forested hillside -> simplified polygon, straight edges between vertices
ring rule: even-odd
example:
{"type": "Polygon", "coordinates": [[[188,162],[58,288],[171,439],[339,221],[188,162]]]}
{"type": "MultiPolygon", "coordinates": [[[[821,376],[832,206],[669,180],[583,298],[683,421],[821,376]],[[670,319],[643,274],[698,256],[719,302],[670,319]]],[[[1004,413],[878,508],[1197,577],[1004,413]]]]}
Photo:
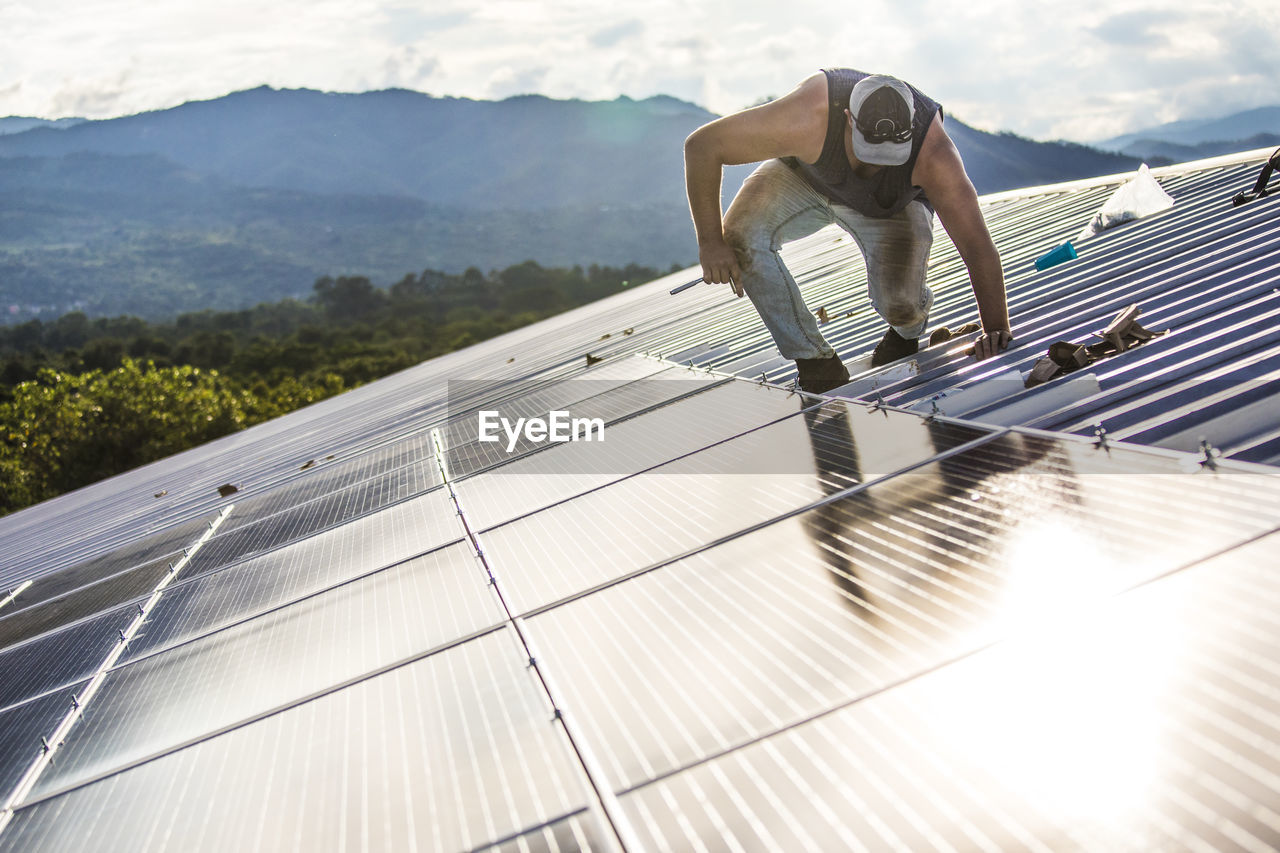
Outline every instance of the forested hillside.
{"type": "Polygon", "coordinates": [[[638,266],[551,268],[528,262],[486,274],[473,267],[456,276],[432,270],[406,276],[389,288],[377,288],[363,276],[324,277],[316,281],[309,299],[264,303],[243,311],[186,313],[170,323],[152,323],[132,316],[92,319],[77,311],[47,323],[37,320],[0,329],[0,515],[277,416],[368,381],[652,279],[666,272],[638,266]]]}

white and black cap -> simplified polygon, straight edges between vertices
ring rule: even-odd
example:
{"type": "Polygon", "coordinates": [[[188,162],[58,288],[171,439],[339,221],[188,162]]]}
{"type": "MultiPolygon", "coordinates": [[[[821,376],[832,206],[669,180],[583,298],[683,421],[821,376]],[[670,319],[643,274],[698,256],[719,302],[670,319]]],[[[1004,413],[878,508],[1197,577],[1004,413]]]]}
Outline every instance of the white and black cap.
{"type": "Polygon", "coordinates": [[[854,154],[858,160],[867,164],[892,166],[904,164],[910,158],[914,113],[914,98],[911,90],[902,80],[886,75],[870,75],[857,83],[852,90],[849,102],[849,111],[853,118],[852,145],[854,154]]]}

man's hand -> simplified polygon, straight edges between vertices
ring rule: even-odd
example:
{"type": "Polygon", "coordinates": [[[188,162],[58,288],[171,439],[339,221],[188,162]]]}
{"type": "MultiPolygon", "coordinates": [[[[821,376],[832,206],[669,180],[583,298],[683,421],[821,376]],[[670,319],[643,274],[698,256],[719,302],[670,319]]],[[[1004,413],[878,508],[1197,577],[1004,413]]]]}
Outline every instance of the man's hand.
{"type": "Polygon", "coordinates": [[[1006,348],[1013,340],[1011,331],[1003,329],[981,334],[976,338],[972,351],[973,357],[979,361],[995,355],[1006,348]]]}
{"type": "Polygon", "coordinates": [[[745,294],[741,285],[741,272],[735,252],[723,239],[718,242],[711,242],[700,247],[699,253],[703,279],[708,283],[716,284],[729,282],[736,296],[741,297],[745,294]]]}

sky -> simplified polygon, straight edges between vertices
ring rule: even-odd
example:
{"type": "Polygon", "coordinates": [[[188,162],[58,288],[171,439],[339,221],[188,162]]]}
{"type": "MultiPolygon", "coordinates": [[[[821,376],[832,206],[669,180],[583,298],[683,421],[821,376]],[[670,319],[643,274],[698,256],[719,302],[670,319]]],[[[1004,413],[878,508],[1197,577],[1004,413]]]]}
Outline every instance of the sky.
{"type": "Polygon", "coordinates": [[[354,93],[400,86],[440,96],[498,99],[522,93],[591,100],[671,94],[723,115],[785,92],[822,66],[846,66],[903,77],[942,103],[949,114],[982,129],[1012,131],[1031,138],[1093,141],[1183,118],[1211,118],[1280,101],[1280,4],[1272,0],[1152,2],[1116,0],[1094,4],[1068,0],[863,0],[839,3],[814,0],[650,0],[616,4],[594,0],[271,0],[0,0],[0,115],[107,118],[207,99],[262,85],[354,93]]]}

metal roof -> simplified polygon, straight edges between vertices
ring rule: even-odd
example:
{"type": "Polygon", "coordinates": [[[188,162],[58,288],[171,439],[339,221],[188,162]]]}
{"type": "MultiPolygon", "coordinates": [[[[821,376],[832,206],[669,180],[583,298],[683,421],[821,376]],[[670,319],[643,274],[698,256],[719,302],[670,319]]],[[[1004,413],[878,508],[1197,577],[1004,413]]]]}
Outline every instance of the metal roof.
{"type": "MultiPolygon", "coordinates": [[[[972,363],[955,340],[878,371],[856,370],[852,384],[824,398],[801,397],[748,302],[709,286],[669,298],[673,275],[2,519],[0,650],[0,849],[750,849],[1274,847],[1280,840],[1278,690],[1280,482],[1276,461],[1280,412],[1269,400],[1276,353],[1276,200],[1231,208],[1230,195],[1251,184],[1264,153],[1153,171],[1178,204],[1082,243],[1078,260],[1037,273],[1031,259],[1076,233],[1125,176],[984,198],[1007,271],[1017,345],[993,361],[972,363]],[[1026,391],[1017,379],[1056,339],[1083,341],[1133,301],[1162,336],[1068,378],[1026,391]],[[480,410],[532,418],[560,410],[604,423],[605,442],[479,441],[480,410]]],[[[812,307],[827,307],[826,335],[856,368],[879,337],[857,251],[836,232],[824,232],[785,250],[812,307]]],[[[973,319],[963,266],[942,238],[930,263],[937,323],[973,319]]]]}

